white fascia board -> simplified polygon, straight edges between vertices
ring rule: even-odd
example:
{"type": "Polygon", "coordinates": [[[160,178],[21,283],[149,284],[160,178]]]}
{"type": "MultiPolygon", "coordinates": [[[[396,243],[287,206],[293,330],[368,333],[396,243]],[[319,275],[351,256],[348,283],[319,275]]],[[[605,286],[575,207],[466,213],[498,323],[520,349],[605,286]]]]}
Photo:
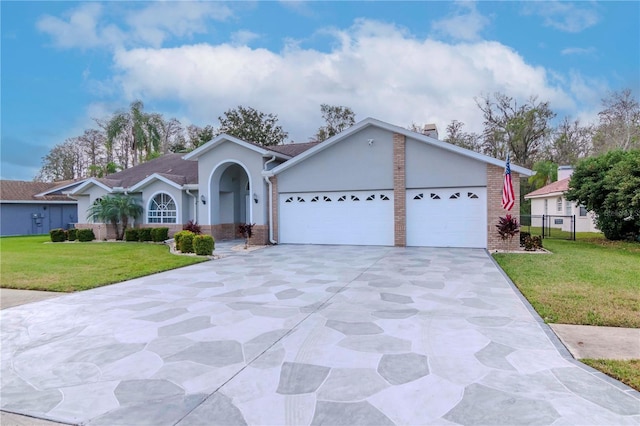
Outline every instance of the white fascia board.
{"type": "Polygon", "coordinates": [[[55,186],[46,191],[43,192],[35,195],[36,197],[49,195],[50,193],[60,191],[64,189],[72,186],[76,186],[80,184],[80,181],[76,181],[62,186],[55,186]]]}
{"type": "Polygon", "coordinates": [[[550,198],[557,198],[558,196],[563,197],[564,197],[565,193],[564,191],[557,191],[553,192],[544,194],[531,196],[528,194],[523,197],[526,199],[531,199],[550,198]]]}
{"type": "MultiPolygon", "coordinates": [[[[342,132],[328,139],[290,160],[274,168],[273,172],[277,174],[286,169],[293,166],[306,158],[315,154],[348,137],[366,127],[373,126],[387,130],[393,133],[401,134],[405,136],[439,148],[460,154],[467,157],[504,168],[505,166],[505,161],[501,160],[460,147],[448,143],[416,132],[369,117],[359,122],[342,132]]],[[[534,172],[526,168],[515,165],[511,165],[511,170],[525,176],[532,176],[534,172]]]]}
{"type": "Polygon", "coordinates": [[[209,151],[224,142],[227,141],[234,143],[259,153],[263,155],[267,153],[266,149],[261,148],[237,138],[226,134],[221,134],[215,138],[191,152],[182,157],[184,160],[188,160],[197,159],[205,153],[209,151]]]}
{"type": "Polygon", "coordinates": [[[182,188],[185,190],[192,190],[190,191],[197,190],[195,191],[199,190],[199,185],[197,184],[185,184],[182,188]]]}
{"type": "Polygon", "coordinates": [[[109,187],[94,179],[95,178],[90,178],[70,192],[70,194],[78,194],[82,192],[83,190],[91,185],[95,185],[98,186],[103,189],[109,193],[113,190],[109,187]]]}
{"type": "Polygon", "coordinates": [[[177,189],[182,189],[182,186],[165,177],[155,173],[150,175],[141,181],[127,189],[128,192],[136,192],[146,186],[150,183],[155,180],[159,180],[177,189]]]}

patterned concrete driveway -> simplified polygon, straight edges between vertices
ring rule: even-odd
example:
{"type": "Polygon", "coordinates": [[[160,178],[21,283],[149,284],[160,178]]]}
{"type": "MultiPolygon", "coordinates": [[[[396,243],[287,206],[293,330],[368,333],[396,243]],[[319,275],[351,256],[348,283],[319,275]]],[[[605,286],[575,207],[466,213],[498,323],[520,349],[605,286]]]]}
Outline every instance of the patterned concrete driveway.
{"type": "Polygon", "coordinates": [[[57,421],[94,425],[339,424],[510,424],[558,425],[579,424],[640,424],[640,399],[638,393],[568,358],[483,250],[373,247],[276,246],[98,289],[2,310],[1,409],[57,421]]]}

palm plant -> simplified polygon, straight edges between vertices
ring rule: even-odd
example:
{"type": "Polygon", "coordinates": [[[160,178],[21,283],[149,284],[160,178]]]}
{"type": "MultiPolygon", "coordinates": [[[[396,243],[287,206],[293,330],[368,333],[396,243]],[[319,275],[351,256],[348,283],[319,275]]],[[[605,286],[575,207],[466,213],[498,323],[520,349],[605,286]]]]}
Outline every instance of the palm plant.
{"type": "Polygon", "coordinates": [[[122,111],[115,114],[106,124],[107,146],[112,147],[115,140],[121,138],[124,140],[126,148],[131,150],[134,165],[138,162],[142,162],[160,149],[161,134],[160,127],[156,115],[145,113],[142,101],[137,100],[131,103],[129,111],[122,111]]]}
{"type": "Polygon", "coordinates": [[[107,195],[96,201],[88,210],[88,216],[90,219],[112,224],[116,230],[116,240],[122,240],[130,218],[136,218],[141,215],[144,209],[140,206],[135,198],[127,194],[116,194],[114,195],[107,195]]]}

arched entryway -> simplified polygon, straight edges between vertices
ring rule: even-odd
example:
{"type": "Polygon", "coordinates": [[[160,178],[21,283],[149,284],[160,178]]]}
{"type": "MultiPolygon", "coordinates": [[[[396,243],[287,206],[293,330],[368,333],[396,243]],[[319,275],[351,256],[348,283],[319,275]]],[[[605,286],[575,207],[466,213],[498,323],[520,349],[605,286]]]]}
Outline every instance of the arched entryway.
{"type": "Polygon", "coordinates": [[[233,161],[227,161],[217,165],[211,175],[209,186],[209,222],[212,226],[212,233],[216,239],[228,239],[235,238],[238,225],[252,222],[252,205],[250,197],[252,187],[250,177],[245,166],[241,163],[233,161]]]}

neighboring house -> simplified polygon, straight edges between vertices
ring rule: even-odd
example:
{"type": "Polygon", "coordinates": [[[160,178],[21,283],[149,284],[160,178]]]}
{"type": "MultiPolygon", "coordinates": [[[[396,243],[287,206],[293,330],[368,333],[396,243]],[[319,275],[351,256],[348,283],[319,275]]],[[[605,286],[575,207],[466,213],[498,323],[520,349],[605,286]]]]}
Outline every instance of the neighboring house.
{"type": "Polygon", "coordinates": [[[61,192],[71,188],[78,183],[70,181],[55,183],[3,180],[0,183],[0,236],[47,234],[51,229],[60,228],[68,229],[70,225],[78,221],[78,215],[77,202],[61,192]]]}
{"type": "MultiPolygon", "coordinates": [[[[109,193],[128,193],[138,197],[144,209],[143,217],[135,224],[146,226],[169,226],[173,233],[189,220],[197,221],[205,232],[219,239],[234,238],[240,223],[255,223],[251,243],[334,244],[496,248],[502,246],[495,228],[498,218],[506,213],[501,207],[504,161],[473,152],[403,128],[369,118],[320,143],[292,144],[264,147],[223,134],[186,155],[170,154],[102,179],[89,178],[71,191],[70,196],[78,199],[79,227],[100,227],[88,220],[85,213],[95,200],[109,193]]],[[[531,176],[530,170],[512,164],[513,189],[519,194],[519,175],[531,176]]],[[[519,205],[517,198],[511,213],[518,217],[519,205]]]]}
{"type": "Polygon", "coordinates": [[[525,195],[525,199],[531,199],[531,212],[532,220],[531,225],[541,227],[542,225],[542,216],[549,216],[549,226],[567,231],[572,231],[571,226],[571,220],[568,216],[575,216],[575,232],[599,232],[594,221],[594,213],[588,212],[586,208],[566,199],[565,194],[569,187],[570,177],[573,172],[573,168],[569,166],[561,166],[558,170],[558,181],[552,183],[525,195]]]}

